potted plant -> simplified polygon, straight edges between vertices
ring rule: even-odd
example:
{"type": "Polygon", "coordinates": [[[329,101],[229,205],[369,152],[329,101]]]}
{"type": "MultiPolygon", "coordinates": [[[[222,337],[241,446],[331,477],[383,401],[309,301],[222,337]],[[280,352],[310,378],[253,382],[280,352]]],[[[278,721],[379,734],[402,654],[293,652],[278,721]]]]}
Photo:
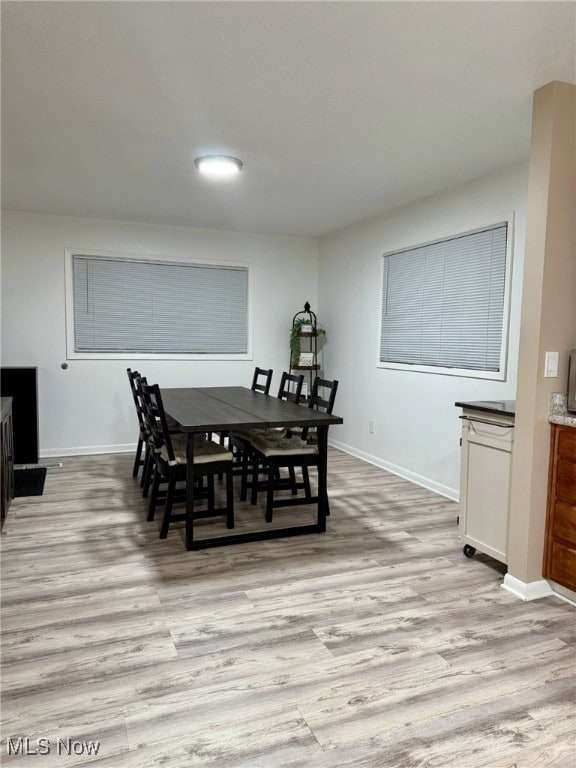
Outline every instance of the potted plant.
{"type": "MultiPolygon", "coordinates": [[[[290,352],[291,366],[294,367],[298,365],[301,351],[301,338],[302,334],[307,333],[313,334],[314,330],[314,325],[311,317],[302,316],[296,318],[293,322],[290,335],[290,352]]],[[[316,323],[316,336],[320,337],[325,335],[325,330],[316,323]]]]}

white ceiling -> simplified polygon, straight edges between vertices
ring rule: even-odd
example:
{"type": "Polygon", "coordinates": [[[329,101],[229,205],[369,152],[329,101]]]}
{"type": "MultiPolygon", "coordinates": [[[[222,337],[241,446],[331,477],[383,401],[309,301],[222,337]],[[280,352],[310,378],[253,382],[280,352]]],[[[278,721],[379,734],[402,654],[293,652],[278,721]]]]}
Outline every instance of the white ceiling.
{"type": "Polygon", "coordinates": [[[168,2],[41,2],[2,2],[2,176],[4,209],[289,234],[319,235],[528,157],[532,92],[552,80],[576,81],[575,2],[280,2],[168,2]],[[195,171],[193,158],[205,152],[232,154],[244,160],[244,171],[232,181],[209,182],[195,171]]]}

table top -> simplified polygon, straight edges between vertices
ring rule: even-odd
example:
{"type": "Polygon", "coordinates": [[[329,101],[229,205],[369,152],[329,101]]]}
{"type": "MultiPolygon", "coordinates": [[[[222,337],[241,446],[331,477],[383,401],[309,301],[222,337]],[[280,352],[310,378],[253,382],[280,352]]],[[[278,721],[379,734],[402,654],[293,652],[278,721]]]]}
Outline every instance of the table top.
{"type": "Polygon", "coordinates": [[[460,402],[456,402],[454,406],[458,407],[491,413],[515,416],[515,400],[504,400],[502,401],[482,401],[460,402]]]}
{"type": "Polygon", "coordinates": [[[243,428],[247,429],[290,426],[299,427],[325,426],[343,423],[342,418],[280,400],[276,397],[255,392],[250,389],[242,387],[210,387],[206,388],[174,388],[162,389],[162,397],[166,413],[174,420],[183,431],[194,432],[225,431],[235,428],[243,428]]]}

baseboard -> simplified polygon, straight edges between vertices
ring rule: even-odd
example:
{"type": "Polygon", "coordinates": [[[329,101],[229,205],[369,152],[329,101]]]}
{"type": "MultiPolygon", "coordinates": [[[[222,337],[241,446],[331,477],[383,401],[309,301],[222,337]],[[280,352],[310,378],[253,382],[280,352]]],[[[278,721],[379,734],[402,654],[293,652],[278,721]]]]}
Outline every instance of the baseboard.
{"type": "Polygon", "coordinates": [[[111,453],[124,453],[135,452],[136,448],[136,444],[123,444],[119,445],[97,446],[90,446],[60,449],[40,450],[40,459],[64,456],[93,455],[111,453]]]}
{"type": "Polygon", "coordinates": [[[544,579],[532,582],[526,583],[507,573],[504,578],[502,588],[524,601],[530,601],[554,595],[554,593],[548,581],[544,579]]]}
{"type": "Polygon", "coordinates": [[[555,596],[568,603],[575,607],[576,607],[576,592],[573,591],[553,581],[549,581],[550,585],[555,596]]]}
{"type": "Polygon", "coordinates": [[[385,461],[377,457],[354,448],[348,445],[335,440],[329,439],[329,445],[357,458],[379,467],[413,483],[436,493],[456,502],[459,501],[459,494],[458,490],[443,485],[398,466],[385,461]]]}

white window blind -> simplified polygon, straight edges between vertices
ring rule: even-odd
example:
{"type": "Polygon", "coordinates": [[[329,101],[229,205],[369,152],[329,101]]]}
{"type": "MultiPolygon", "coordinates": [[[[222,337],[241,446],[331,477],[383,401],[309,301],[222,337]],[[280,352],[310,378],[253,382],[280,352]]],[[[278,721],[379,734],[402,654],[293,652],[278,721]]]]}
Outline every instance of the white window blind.
{"type": "Polygon", "coordinates": [[[246,267],[204,265],[81,255],[74,255],[72,259],[73,275],[75,351],[100,353],[205,354],[238,354],[248,352],[248,271],[246,267]]]}
{"type": "Polygon", "coordinates": [[[507,227],[505,223],[488,228],[390,254],[384,255],[380,357],[381,362],[483,371],[500,371],[505,309],[507,227]]]}

